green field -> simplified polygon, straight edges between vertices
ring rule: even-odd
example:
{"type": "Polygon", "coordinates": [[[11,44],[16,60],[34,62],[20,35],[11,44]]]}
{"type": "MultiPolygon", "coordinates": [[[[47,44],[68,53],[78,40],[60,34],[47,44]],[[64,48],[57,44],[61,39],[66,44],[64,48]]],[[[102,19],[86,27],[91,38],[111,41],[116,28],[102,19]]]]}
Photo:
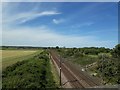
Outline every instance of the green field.
{"type": "Polygon", "coordinates": [[[38,50],[0,50],[0,54],[2,54],[2,61],[1,59],[2,63],[2,69],[5,69],[6,67],[11,65],[19,61],[21,61],[33,56],[34,55],[38,53],[38,50]]]}

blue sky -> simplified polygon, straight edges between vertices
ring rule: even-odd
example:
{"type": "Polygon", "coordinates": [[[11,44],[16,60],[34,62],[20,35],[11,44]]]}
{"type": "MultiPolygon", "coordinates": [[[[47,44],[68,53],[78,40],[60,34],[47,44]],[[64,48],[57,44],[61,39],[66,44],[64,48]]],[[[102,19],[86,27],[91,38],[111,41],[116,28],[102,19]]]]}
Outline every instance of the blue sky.
{"type": "Polygon", "coordinates": [[[19,3],[21,2],[11,3],[5,3],[5,1],[2,5],[2,13],[3,31],[2,29],[3,35],[3,41],[2,45],[8,45],[37,46],[55,46],[76,47],[94,47],[92,46],[99,47],[106,47],[113,48],[118,42],[118,8],[117,3],[113,2],[112,3],[108,2],[75,2],[68,2],[64,3],[60,2],[31,2],[25,2],[19,3]]]}

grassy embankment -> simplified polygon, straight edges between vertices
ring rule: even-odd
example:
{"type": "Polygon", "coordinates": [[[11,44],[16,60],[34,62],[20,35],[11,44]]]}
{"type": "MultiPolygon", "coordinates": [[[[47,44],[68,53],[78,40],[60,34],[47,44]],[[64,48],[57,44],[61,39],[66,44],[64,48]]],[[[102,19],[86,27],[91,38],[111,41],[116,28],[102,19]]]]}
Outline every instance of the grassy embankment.
{"type": "Polygon", "coordinates": [[[44,52],[40,52],[35,55],[35,54],[32,56],[28,58],[24,58],[24,60],[22,61],[18,61],[18,62],[11,65],[7,67],[3,70],[3,73],[2,78],[3,76],[2,83],[2,87],[5,88],[56,88],[57,86],[52,73],[51,70],[51,66],[49,57],[47,52],[43,51],[44,52]]]}

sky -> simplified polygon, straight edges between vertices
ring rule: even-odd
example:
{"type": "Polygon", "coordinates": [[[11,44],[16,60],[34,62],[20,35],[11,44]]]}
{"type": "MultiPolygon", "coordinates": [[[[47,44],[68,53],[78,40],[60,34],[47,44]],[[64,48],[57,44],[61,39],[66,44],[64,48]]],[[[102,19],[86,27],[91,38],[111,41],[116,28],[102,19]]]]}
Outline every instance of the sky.
{"type": "Polygon", "coordinates": [[[118,42],[118,4],[115,2],[64,2],[6,2],[2,3],[2,45],[17,46],[29,46],[50,47],[57,46],[64,47],[100,47],[113,48],[118,42]]]}

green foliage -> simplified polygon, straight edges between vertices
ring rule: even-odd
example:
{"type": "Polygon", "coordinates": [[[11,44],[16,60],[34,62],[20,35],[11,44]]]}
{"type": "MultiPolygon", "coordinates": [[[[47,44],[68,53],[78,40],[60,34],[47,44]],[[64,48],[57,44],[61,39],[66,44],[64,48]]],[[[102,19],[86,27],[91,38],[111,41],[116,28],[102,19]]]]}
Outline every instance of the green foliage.
{"type": "Polygon", "coordinates": [[[79,64],[84,67],[85,66],[91,64],[95,62],[97,62],[97,64],[92,68],[92,72],[96,72],[98,76],[102,78],[105,82],[104,84],[110,83],[113,84],[120,84],[120,44],[116,45],[114,49],[111,49],[102,47],[100,48],[95,47],[75,48],[63,48],[58,50],[59,54],[65,58],[66,59],[76,63],[79,64]]]}
{"type": "Polygon", "coordinates": [[[96,57],[84,56],[85,57],[81,57],[74,59],[73,63],[74,62],[76,63],[79,64],[84,67],[86,65],[91,64],[97,61],[97,58],[96,57]]]}
{"type": "Polygon", "coordinates": [[[120,44],[116,45],[114,49],[113,49],[111,53],[112,53],[113,57],[118,58],[120,58],[120,44]]]}
{"type": "Polygon", "coordinates": [[[118,70],[118,61],[119,63],[118,59],[114,58],[108,59],[110,58],[102,58],[104,59],[100,59],[98,62],[98,67],[97,67],[99,75],[102,76],[103,80],[107,82],[106,83],[116,84],[114,83],[118,84],[116,83],[120,84],[118,77],[120,76],[120,72],[118,70]]]}
{"type": "Polygon", "coordinates": [[[107,57],[107,59],[111,57],[108,53],[99,53],[98,56],[99,59],[106,59],[107,57]]]}
{"type": "Polygon", "coordinates": [[[7,67],[3,72],[2,77],[2,87],[5,88],[55,88],[57,87],[53,79],[53,76],[51,72],[50,61],[49,63],[48,53],[44,51],[45,52],[40,53],[32,58],[29,59],[24,61],[18,62],[17,63],[12,65],[12,66],[7,67]]]}
{"type": "Polygon", "coordinates": [[[59,49],[59,46],[56,46],[56,49],[59,49]]]}
{"type": "Polygon", "coordinates": [[[102,47],[100,48],[95,47],[91,47],[89,48],[82,48],[83,52],[88,55],[92,55],[90,54],[94,55],[98,55],[100,53],[109,53],[111,50],[107,48],[102,47]]]}
{"type": "Polygon", "coordinates": [[[68,60],[70,60],[75,63],[79,64],[83,66],[85,66],[85,65],[94,63],[97,59],[98,57],[97,58],[94,54],[94,56],[91,54],[93,56],[87,55],[84,54],[84,49],[80,48],[62,48],[64,49],[59,49],[58,51],[60,55],[68,60]]]}
{"type": "Polygon", "coordinates": [[[116,45],[115,48],[110,52],[112,53],[112,57],[107,56],[109,55],[104,54],[100,54],[99,57],[98,65],[97,69],[99,74],[99,76],[101,76],[105,82],[104,84],[108,83],[115,84],[120,84],[120,44],[116,45]]]}
{"type": "Polygon", "coordinates": [[[81,53],[79,49],[75,48],[62,48],[64,49],[59,49],[57,50],[59,53],[60,54],[65,58],[70,57],[75,57],[73,56],[77,57],[81,57],[80,56],[82,57],[83,55],[82,51],[81,53]]]}
{"type": "Polygon", "coordinates": [[[58,49],[58,52],[62,54],[62,56],[66,57],[69,56],[74,56],[76,53],[76,56],[80,56],[89,55],[98,55],[100,53],[110,53],[111,51],[112,50],[107,48],[101,47],[102,48],[92,47],[88,47],[90,48],[86,47],[84,48],[64,48],[58,49]]]}

